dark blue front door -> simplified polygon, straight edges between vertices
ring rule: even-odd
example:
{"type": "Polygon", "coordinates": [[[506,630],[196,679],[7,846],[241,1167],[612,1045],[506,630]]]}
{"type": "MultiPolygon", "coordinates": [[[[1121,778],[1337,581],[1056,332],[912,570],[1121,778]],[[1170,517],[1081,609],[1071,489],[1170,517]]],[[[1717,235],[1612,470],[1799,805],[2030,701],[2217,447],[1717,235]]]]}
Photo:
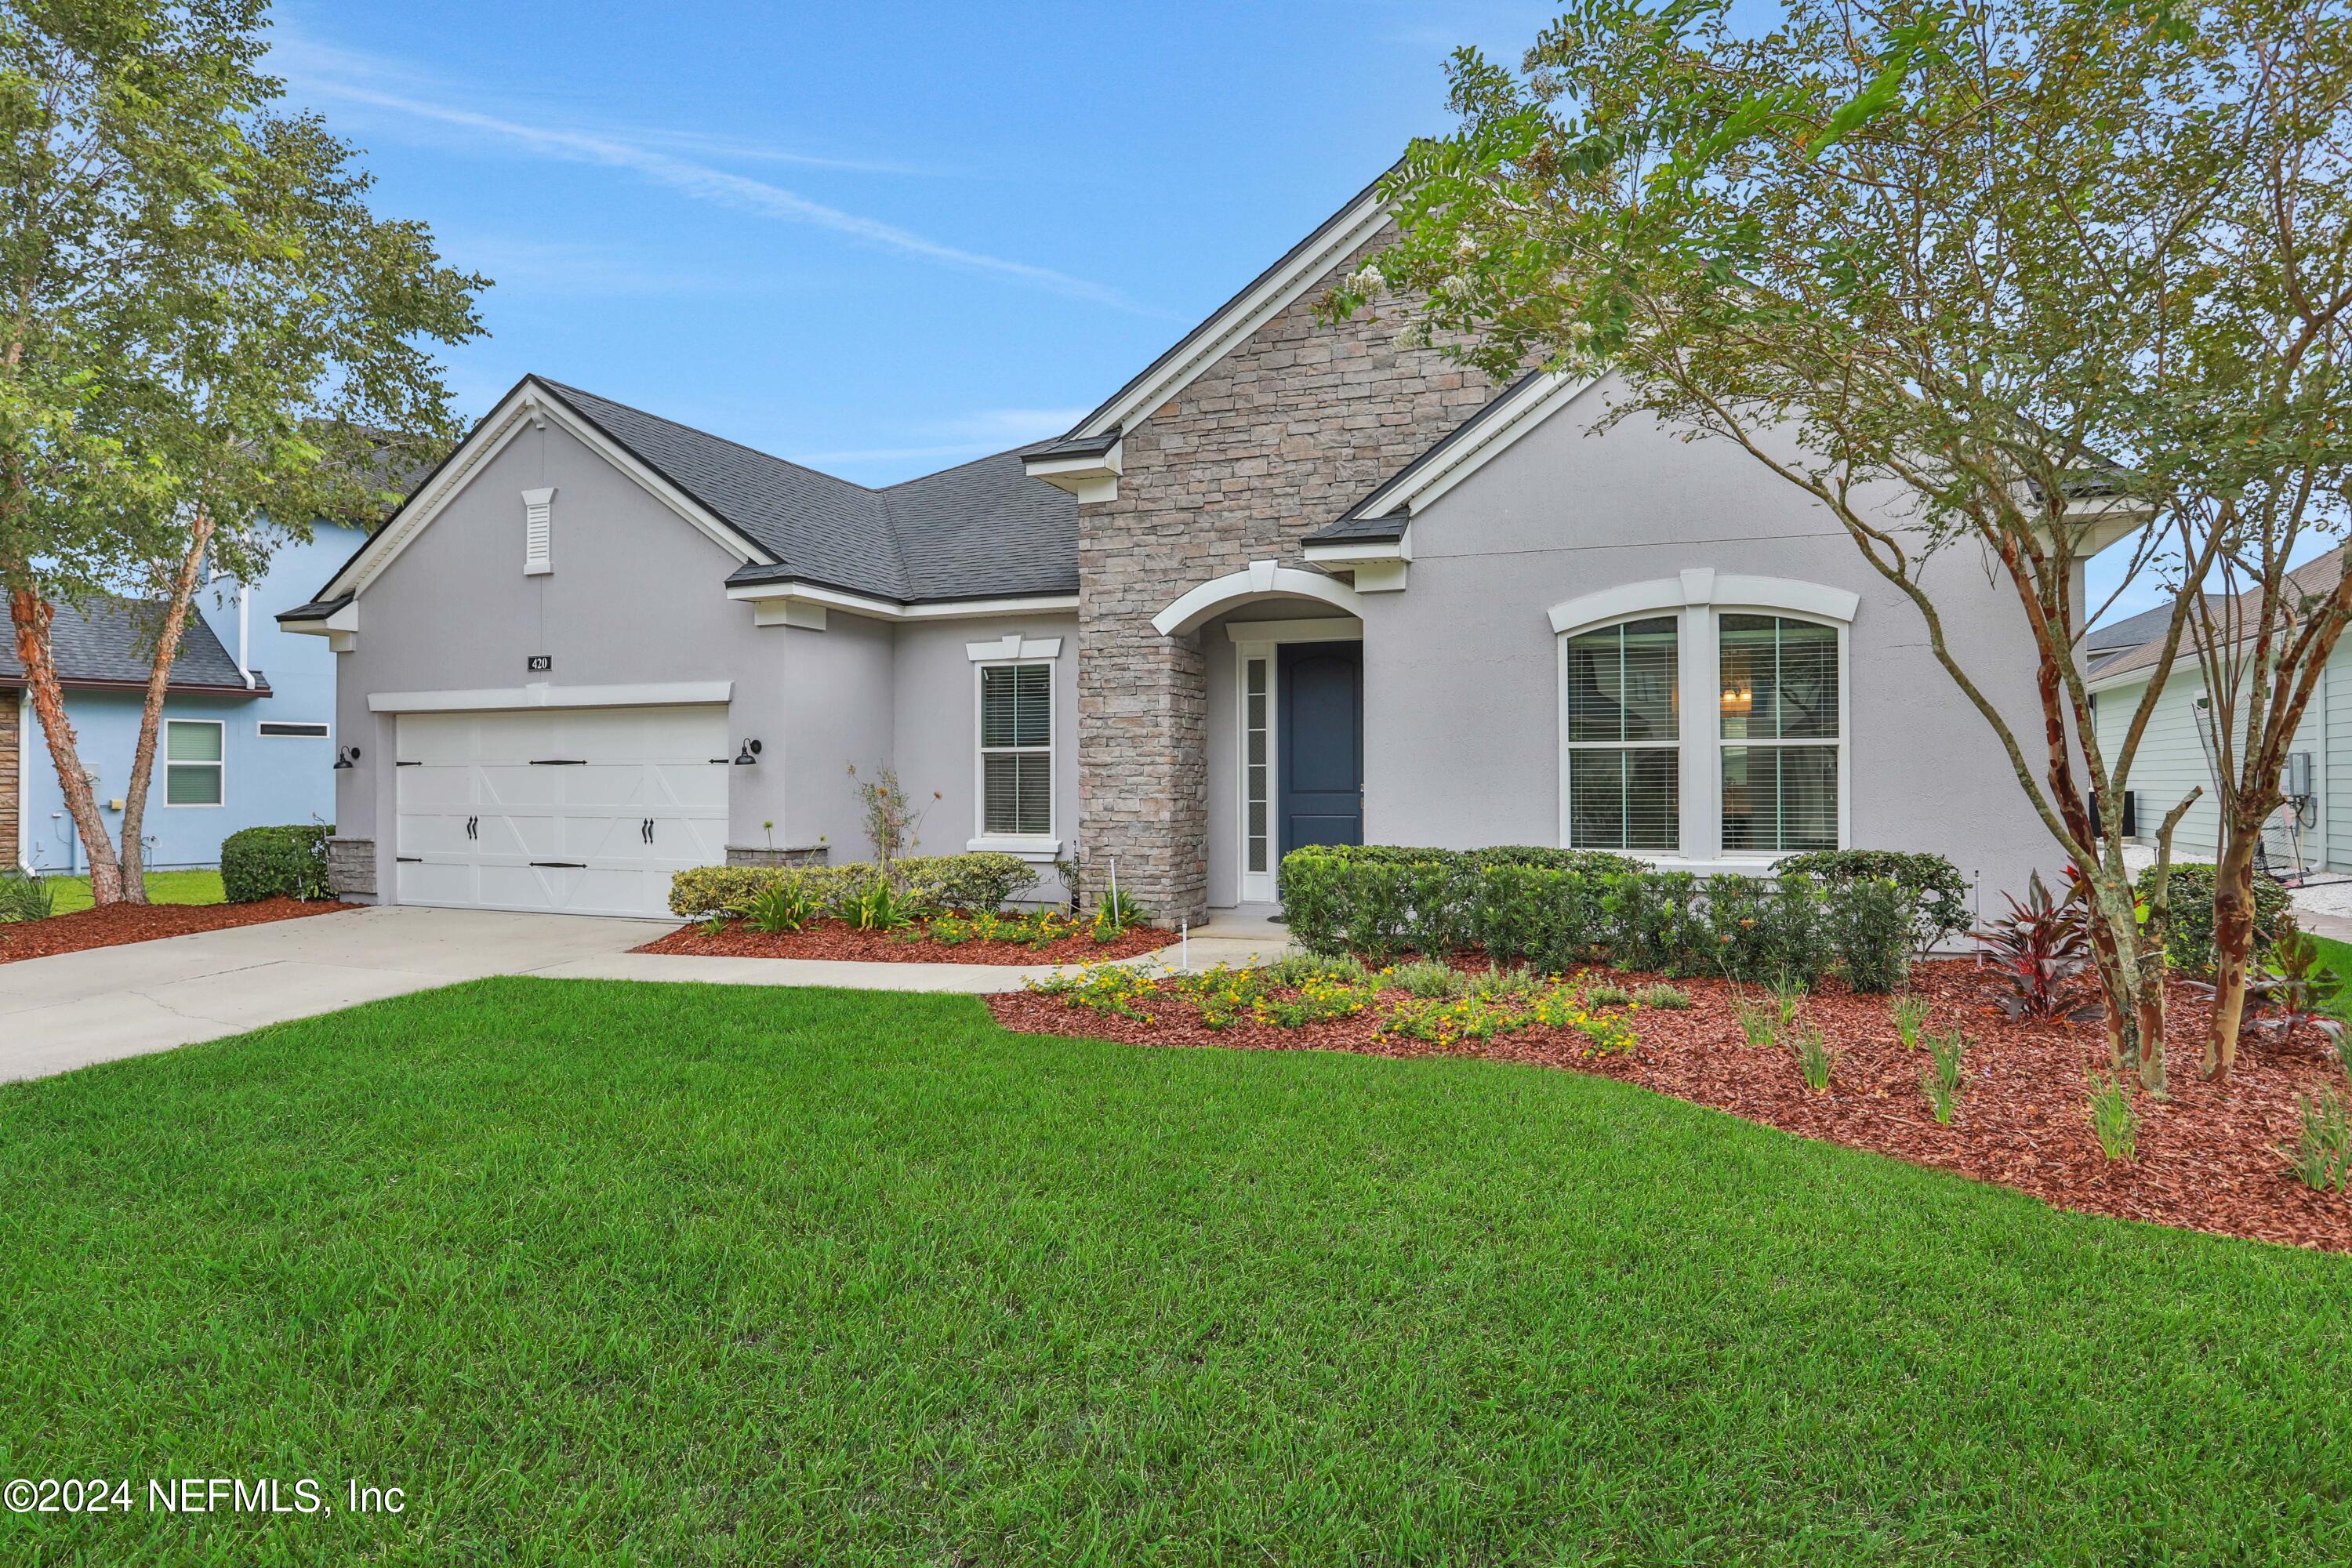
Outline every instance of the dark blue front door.
{"type": "Polygon", "coordinates": [[[1278,664],[1279,848],[1283,854],[1305,845],[1362,843],[1362,752],[1360,643],[1283,644],[1278,664]]]}

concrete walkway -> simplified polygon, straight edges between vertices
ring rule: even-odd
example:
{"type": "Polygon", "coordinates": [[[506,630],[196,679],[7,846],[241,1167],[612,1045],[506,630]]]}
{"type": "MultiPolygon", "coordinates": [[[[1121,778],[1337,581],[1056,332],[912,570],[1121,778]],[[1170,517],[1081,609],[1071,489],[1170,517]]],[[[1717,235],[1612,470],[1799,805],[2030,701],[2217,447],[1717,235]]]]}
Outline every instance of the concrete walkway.
{"type": "MultiPolygon", "coordinates": [[[[0,964],[0,1081],[45,1076],[99,1062],[159,1051],[389,997],[496,974],[985,994],[1018,990],[1025,980],[1055,973],[1057,966],[887,963],[639,954],[628,951],[672,928],[669,922],[402,907],[371,909],[206,932],[0,964]]],[[[1197,936],[1189,943],[1192,967],[1270,962],[1287,942],[1278,928],[1197,936]]],[[[1129,963],[1171,970],[1181,959],[1172,947],[1129,963]]]]}

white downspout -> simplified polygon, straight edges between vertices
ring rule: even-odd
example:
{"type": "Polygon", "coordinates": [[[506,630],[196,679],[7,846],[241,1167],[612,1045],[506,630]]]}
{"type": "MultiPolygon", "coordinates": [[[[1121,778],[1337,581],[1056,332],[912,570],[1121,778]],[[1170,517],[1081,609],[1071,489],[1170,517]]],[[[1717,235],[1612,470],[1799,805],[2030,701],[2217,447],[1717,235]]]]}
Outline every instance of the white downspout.
{"type": "Polygon", "coordinates": [[[249,620],[250,587],[240,580],[238,595],[238,623],[236,661],[237,668],[247,689],[251,691],[255,686],[255,679],[249,663],[249,620]]]}

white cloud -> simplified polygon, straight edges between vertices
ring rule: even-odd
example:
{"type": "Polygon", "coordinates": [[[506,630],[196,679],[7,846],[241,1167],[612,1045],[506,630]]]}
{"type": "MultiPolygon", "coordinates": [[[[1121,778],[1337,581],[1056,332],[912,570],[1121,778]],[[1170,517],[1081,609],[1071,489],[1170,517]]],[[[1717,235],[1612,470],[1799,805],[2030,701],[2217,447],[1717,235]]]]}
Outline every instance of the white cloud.
{"type": "MultiPolygon", "coordinates": [[[[805,198],[783,187],[660,150],[653,140],[678,141],[678,134],[592,131],[505,118],[418,95],[404,84],[418,79],[415,72],[394,72],[373,58],[281,33],[273,46],[271,63],[308,95],[336,98],[415,121],[487,136],[542,157],[621,169],[694,198],[787,222],[804,224],[936,262],[1002,276],[1123,310],[1157,315],[1114,289],[1049,268],[939,242],[904,228],[805,198]]],[[[770,159],[814,163],[819,161],[770,150],[770,159]]]]}

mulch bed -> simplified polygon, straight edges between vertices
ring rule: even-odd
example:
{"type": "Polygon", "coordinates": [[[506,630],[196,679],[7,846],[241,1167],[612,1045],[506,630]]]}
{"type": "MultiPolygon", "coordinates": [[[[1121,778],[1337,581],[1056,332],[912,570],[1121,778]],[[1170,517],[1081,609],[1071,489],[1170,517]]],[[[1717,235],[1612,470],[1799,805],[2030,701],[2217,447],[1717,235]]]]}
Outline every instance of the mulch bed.
{"type": "Polygon", "coordinates": [[[200,905],[110,905],[29,921],[0,924],[0,963],[194,933],[337,912],[353,907],[331,900],[300,901],[283,896],[244,903],[200,905]]]}
{"type": "Polygon", "coordinates": [[[1952,1125],[1936,1123],[1920,1083],[1928,1054],[1902,1047],[1885,996],[1858,996],[1829,984],[1806,1001],[1806,1014],[1836,1052],[1831,1088],[1822,1094],[1806,1089],[1789,1049],[1747,1047],[1723,982],[1675,981],[1697,1005],[1688,1011],[1643,1009],[1632,1016],[1640,1041],[1630,1056],[1593,1056],[1579,1032],[1540,1027],[1442,1047],[1381,1032],[1370,1016],[1286,1028],[1250,1024],[1210,1031],[1189,999],[1165,994],[1140,1005],[1152,1023],[1100,1014],[1032,993],[986,998],[997,1020],[1009,1029],[1160,1046],[1339,1050],[1398,1058],[1455,1054],[1549,1066],[1615,1078],[1772,1127],[2004,1184],[2065,1209],[2321,1249],[2352,1252],[2352,1199],[2304,1187],[2279,1153],[2299,1130],[2297,1098],[2343,1076],[2317,1030],[2243,1036],[2232,1082],[2217,1088],[2197,1076],[2209,1004],[2191,988],[2178,984],[2169,995],[2168,1104],[2141,1097],[2136,1162],[2107,1162],[2090,1129],[2084,1101],[2085,1074],[2106,1066],[2100,1025],[2013,1021],[1992,1007],[1981,973],[1967,960],[1920,964],[1912,985],[1936,1004],[1927,1029],[1962,1028],[1969,1041],[1966,1086],[1952,1125]]]}
{"type": "Polygon", "coordinates": [[[942,963],[1028,966],[1099,962],[1131,957],[1169,946],[1172,940],[1167,932],[1148,928],[1130,930],[1110,942],[1098,942],[1083,931],[1040,946],[1005,941],[974,941],[950,945],[909,932],[891,933],[858,930],[835,918],[814,921],[798,933],[765,934],[736,923],[719,935],[706,935],[699,926],[687,926],[634,950],[637,952],[892,963],[942,963]]]}

